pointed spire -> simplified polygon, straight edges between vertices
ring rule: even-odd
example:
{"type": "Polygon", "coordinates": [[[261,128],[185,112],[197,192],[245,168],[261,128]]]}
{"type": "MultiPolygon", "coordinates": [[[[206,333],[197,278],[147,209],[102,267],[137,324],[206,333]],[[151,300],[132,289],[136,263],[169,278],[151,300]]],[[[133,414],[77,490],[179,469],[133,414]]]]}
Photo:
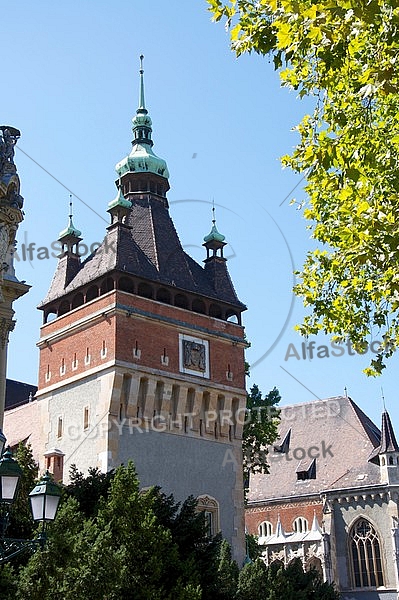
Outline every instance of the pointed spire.
{"type": "Polygon", "coordinates": [[[144,74],[143,63],[144,55],[140,55],[140,80],[139,101],[139,105],[136,113],[147,114],[148,112],[145,107],[144,88],[144,74]]]}
{"type": "Polygon", "coordinates": [[[79,238],[81,234],[81,231],[80,231],[76,228],[75,227],[72,220],[73,216],[73,212],[72,195],[69,196],[70,199],[69,206],[69,221],[68,225],[65,229],[60,232],[59,237],[59,241],[63,240],[68,237],[73,238],[71,237],[79,238]]]}
{"type": "MultiPolygon", "coordinates": [[[[143,62],[144,56],[140,54],[140,65],[139,74],[140,78],[139,89],[139,105],[136,111],[136,114],[132,120],[133,127],[132,128],[133,133],[132,148],[130,154],[118,163],[115,168],[120,178],[126,173],[150,173],[158,175],[166,179],[170,178],[166,163],[164,160],[155,155],[152,149],[153,144],[152,137],[152,121],[145,106],[144,89],[144,75],[143,62]]],[[[168,185],[166,191],[170,188],[168,185]]]]}
{"type": "Polygon", "coordinates": [[[214,200],[213,199],[212,216],[212,227],[210,233],[206,236],[204,237],[204,241],[205,243],[217,241],[218,243],[218,248],[223,242],[223,246],[225,245],[224,240],[225,240],[225,236],[220,233],[217,229],[216,225],[215,210],[214,200]]]}
{"type": "Polygon", "coordinates": [[[280,514],[278,514],[278,518],[276,528],[276,537],[278,538],[280,537],[285,538],[286,536],[284,529],[281,523],[280,516],[280,514]]]}
{"type": "Polygon", "coordinates": [[[143,62],[144,56],[140,54],[140,68],[139,72],[140,76],[139,91],[139,105],[136,111],[136,115],[133,119],[133,130],[134,138],[132,143],[133,145],[138,144],[144,145],[152,147],[153,143],[151,138],[152,130],[152,121],[145,106],[144,89],[144,75],[143,62]]]}
{"type": "Polygon", "coordinates": [[[395,435],[390,418],[388,413],[385,409],[382,415],[382,425],[381,442],[380,447],[379,454],[384,454],[388,452],[399,452],[399,448],[396,439],[395,435]]]}
{"type": "Polygon", "coordinates": [[[388,453],[395,452],[399,453],[399,449],[391,421],[388,413],[385,409],[382,414],[382,420],[381,435],[380,444],[374,448],[367,461],[379,464],[380,462],[379,456],[383,455],[388,453]]]}
{"type": "Polygon", "coordinates": [[[312,524],[311,531],[319,533],[321,533],[321,531],[316,515],[316,511],[314,511],[313,521],[312,524]]]}

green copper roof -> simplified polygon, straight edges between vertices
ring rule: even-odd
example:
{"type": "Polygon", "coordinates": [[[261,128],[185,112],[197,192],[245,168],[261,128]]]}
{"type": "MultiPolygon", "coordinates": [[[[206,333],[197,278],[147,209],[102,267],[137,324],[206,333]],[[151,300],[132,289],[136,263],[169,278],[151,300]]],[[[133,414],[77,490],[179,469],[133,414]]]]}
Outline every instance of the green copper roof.
{"type": "Polygon", "coordinates": [[[213,224],[212,228],[210,232],[207,236],[204,237],[204,242],[208,242],[213,241],[223,242],[225,240],[225,236],[220,233],[219,232],[216,227],[215,222],[213,222],[213,224]]]}
{"type": "Polygon", "coordinates": [[[80,237],[83,233],[77,229],[76,228],[72,221],[72,215],[69,215],[69,220],[68,227],[62,230],[58,238],[60,240],[61,240],[67,237],[80,237]]]}
{"type": "Polygon", "coordinates": [[[122,192],[121,187],[119,187],[117,195],[108,205],[108,209],[111,209],[115,207],[120,206],[126,208],[130,208],[132,207],[132,203],[124,197],[122,192]]]}
{"type": "Polygon", "coordinates": [[[70,195],[69,209],[69,221],[68,225],[65,229],[60,232],[59,236],[59,240],[61,240],[67,237],[74,237],[79,238],[81,235],[81,231],[78,230],[74,225],[72,219],[73,215],[72,212],[72,195],[70,195]]]}
{"type": "Polygon", "coordinates": [[[166,162],[157,156],[152,150],[153,142],[151,138],[152,132],[152,121],[145,106],[144,89],[144,80],[143,76],[144,72],[142,62],[144,57],[140,56],[141,65],[140,74],[139,105],[137,109],[136,114],[132,120],[133,126],[132,130],[134,137],[130,154],[118,163],[115,167],[119,177],[128,172],[152,172],[165,178],[169,178],[169,174],[166,162]]]}
{"type": "Polygon", "coordinates": [[[145,144],[135,144],[130,154],[117,164],[115,167],[119,177],[125,173],[130,172],[149,172],[154,173],[168,179],[169,177],[169,172],[166,163],[166,161],[158,157],[152,152],[151,147],[145,144]]]}
{"type": "Polygon", "coordinates": [[[69,223],[67,227],[62,231],[60,232],[59,236],[59,240],[63,239],[63,238],[71,236],[74,237],[80,237],[81,233],[82,232],[76,229],[72,221],[72,217],[70,215],[69,219],[69,223]]]}

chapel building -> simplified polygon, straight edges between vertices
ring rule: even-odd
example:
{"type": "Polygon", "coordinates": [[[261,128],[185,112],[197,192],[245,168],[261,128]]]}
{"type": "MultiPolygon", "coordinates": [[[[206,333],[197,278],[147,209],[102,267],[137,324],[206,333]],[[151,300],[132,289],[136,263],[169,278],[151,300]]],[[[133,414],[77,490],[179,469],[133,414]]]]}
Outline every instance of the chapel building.
{"type": "Polygon", "coordinates": [[[383,410],[381,431],[350,397],[341,396],[323,400],[282,407],[278,441],[269,450],[270,473],[251,476],[246,513],[246,524],[248,532],[258,536],[263,558],[268,565],[276,561],[285,566],[298,557],[306,569],[317,568],[324,580],[335,583],[343,600],[397,600],[399,589],[399,449],[388,412],[383,410]]]}

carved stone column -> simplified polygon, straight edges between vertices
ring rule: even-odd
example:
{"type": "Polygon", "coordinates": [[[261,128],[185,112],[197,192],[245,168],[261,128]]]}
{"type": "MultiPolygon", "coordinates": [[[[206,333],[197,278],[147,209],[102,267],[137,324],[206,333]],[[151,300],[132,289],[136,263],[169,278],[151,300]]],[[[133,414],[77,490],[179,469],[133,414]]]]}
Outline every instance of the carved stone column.
{"type": "Polygon", "coordinates": [[[14,312],[12,305],[15,300],[26,293],[31,287],[16,279],[13,263],[13,255],[17,230],[24,217],[22,210],[23,199],[20,193],[20,182],[14,162],[14,147],[21,134],[16,128],[8,126],[0,126],[0,428],[3,427],[5,400],[7,353],[9,334],[15,327],[14,312]]]}

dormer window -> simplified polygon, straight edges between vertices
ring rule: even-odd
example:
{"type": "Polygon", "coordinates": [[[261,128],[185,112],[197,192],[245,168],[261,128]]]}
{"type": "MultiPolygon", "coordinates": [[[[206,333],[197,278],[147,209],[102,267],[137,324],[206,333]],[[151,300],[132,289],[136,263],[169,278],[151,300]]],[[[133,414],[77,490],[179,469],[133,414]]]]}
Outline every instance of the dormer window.
{"type": "Polygon", "coordinates": [[[287,454],[289,452],[289,448],[291,435],[291,428],[290,428],[285,435],[280,445],[274,445],[274,452],[287,454]]]}
{"type": "Polygon", "coordinates": [[[304,460],[300,461],[300,462],[296,470],[297,478],[298,481],[312,479],[316,479],[316,460],[315,458],[312,460],[307,460],[309,461],[304,460]]]}

